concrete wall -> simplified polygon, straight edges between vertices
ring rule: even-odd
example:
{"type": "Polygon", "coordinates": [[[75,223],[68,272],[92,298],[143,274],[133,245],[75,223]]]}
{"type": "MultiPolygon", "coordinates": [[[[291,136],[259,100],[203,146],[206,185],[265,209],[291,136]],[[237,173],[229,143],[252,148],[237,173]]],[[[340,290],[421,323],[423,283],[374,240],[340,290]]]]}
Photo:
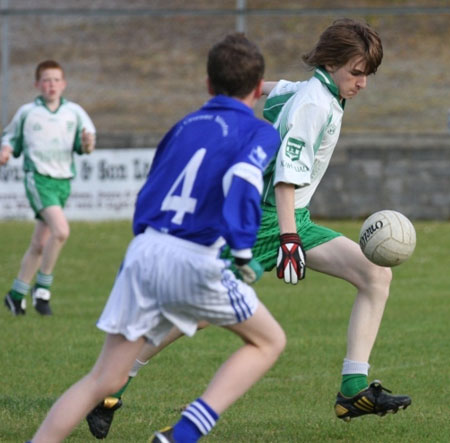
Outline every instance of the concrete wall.
{"type": "MultiPolygon", "coordinates": [[[[431,135],[398,134],[394,135],[372,135],[362,134],[341,136],[328,170],[312,201],[311,208],[313,216],[327,218],[364,218],[374,212],[383,209],[394,209],[413,219],[450,220],[450,132],[449,134],[431,135]]],[[[156,146],[159,140],[154,137],[146,135],[101,135],[97,138],[99,147],[149,147],[156,146]]]]}
{"type": "Polygon", "coordinates": [[[434,135],[408,135],[387,136],[373,135],[342,136],[338,144],[327,172],[312,201],[311,208],[313,216],[331,218],[363,218],[376,211],[384,209],[393,209],[403,213],[411,219],[433,219],[446,220],[450,219],[450,134],[434,135]]]}

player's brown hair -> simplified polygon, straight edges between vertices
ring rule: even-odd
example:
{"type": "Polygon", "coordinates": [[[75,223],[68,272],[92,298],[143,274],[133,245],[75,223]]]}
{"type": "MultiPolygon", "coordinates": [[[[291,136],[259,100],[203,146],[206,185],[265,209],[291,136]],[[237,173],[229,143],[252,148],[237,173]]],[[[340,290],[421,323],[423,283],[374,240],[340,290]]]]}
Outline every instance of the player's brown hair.
{"type": "Polygon", "coordinates": [[[208,55],[207,68],[207,72],[213,92],[216,94],[221,94],[234,97],[242,98],[248,95],[258,84],[263,77],[265,66],[264,58],[257,46],[246,38],[243,33],[231,33],[211,48],[208,55]]]}
{"type": "Polygon", "coordinates": [[[35,80],[39,82],[42,72],[47,69],[60,69],[64,76],[64,71],[61,65],[57,62],[53,60],[45,60],[37,65],[35,73],[35,80]]]}
{"type": "Polygon", "coordinates": [[[302,56],[302,60],[310,67],[316,67],[330,65],[340,68],[355,56],[361,57],[366,64],[365,75],[374,74],[381,63],[383,55],[383,50],[381,40],[378,34],[365,23],[361,23],[351,19],[340,19],[335,21],[322,33],[316,46],[308,53],[302,56]]]}

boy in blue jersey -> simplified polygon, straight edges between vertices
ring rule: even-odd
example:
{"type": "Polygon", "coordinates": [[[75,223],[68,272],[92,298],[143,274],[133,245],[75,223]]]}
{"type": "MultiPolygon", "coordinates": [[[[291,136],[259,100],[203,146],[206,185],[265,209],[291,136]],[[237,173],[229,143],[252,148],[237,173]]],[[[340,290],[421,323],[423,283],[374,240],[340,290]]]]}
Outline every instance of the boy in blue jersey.
{"type": "Polygon", "coordinates": [[[73,154],[90,154],[95,148],[95,128],[90,118],[81,106],[65,99],[62,95],[66,87],[64,72],[60,64],[52,60],[45,60],[37,66],[35,74],[35,86],[41,94],[35,100],[20,107],[7,127],[3,130],[0,153],[0,165],[6,164],[12,155],[18,157],[23,154],[24,183],[27,197],[36,216],[36,223],[29,247],[23,257],[19,272],[4,300],[5,306],[15,316],[26,315],[26,297],[30,289],[34,308],[40,315],[49,315],[53,312],[50,307],[51,287],[53,280],[53,271],[61,251],[69,235],[69,225],[64,214],[63,209],[70,194],[70,183],[75,174],[73,154]],[[36,273],[36,280],[32,289],[31,284],[36,273]]]}
{"type": "Polygon", "coordinates": [[[33,443],[62,441],[86,414],[103,398],[123,385],[144,343],[158,346],[174,326],[188,336],[195,334],[199,320],[225,327],[242,338],[245,343],[221,367],[203,394],[185,409],[179,421],[172,427],[156,433],[153,442],[194,442],[211,430],[222,413],[254,384],[275,362],[285,346],[285,333],[259,300],[250,285],[260,277],[262,269],[252,257],[251,251],[260,223],[261,211],[262,173],[279,146],[279,135],[271,125],[255,118],[252,108],[260,97],[263,83],[264,59],[256,46],[247,40],[243,34],[230,34],[209,51],[207,67],[209,91],[214,97],[196,112],[188,115],[173,127],[160,142],[147,180],[138,195],[133,223],[135,237],[130,244],[105,308],[97,324],[107,335],[103,349],[92,371],[68,390],[54,405],[33,439],[33,443]],[[241,280],[230,270],[230,261],[219,258],[221,250],[225,243],[230,247],[234,263],[241,280]]]}

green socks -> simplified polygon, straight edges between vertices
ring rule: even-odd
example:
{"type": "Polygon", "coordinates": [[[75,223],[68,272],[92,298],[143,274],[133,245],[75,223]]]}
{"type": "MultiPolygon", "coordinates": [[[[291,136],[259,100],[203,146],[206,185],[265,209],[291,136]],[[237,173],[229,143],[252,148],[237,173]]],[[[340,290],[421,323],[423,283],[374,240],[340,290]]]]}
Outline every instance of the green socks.
{"type": "MultiPolygon", "coordinates": [[[[11,290],[9,292],[13,300],[19,301],[23,299],[28,293],[31,287],[31,286],[23,281],[16,278],[13,283],[11,290]]],[[[53,281],[53,275],[44,274],[39,271],[36,278],[36,288],[42,287],[41,288],[49,289],[53,281]]]]}
{"type": "Polygon", "coordinates": [[[340,391],[342,395],[347,397],[351,397],[355,395],[362,390],[368,387],[367,375],[361,374],[347,374],[342,376],[342,382],[340,391]]]}
{"type": "MultiPolygon", "coordinates": [[[[16,278],[13,283],[12,287],[9,293],[10,293],[12,299],[18,301],[22,300],[28,293],[31,287],[31,286],[23,281],[16,278]]],[[[38,271],[36,278],[36,282],[35,286],[38,288],[42,288],[49,289],[53,281],[53,275],[49,274],[44,274],[38,271]]]]}
{"type": "Polygon", "coordinates": [[[13,283],[12,287],[9,293],[10,293],[12,299],[17,301],[21,301],[28,293],[30,289],[30,285],[18,279],[15,279],[13,283]]]}
{"type": "Polygon", "coordinates": [[[38,288],[44,288],[48,290],[51,286],[53,281],[53,275],[51,274],[44,274],[40,272],[42,271],[38,271],[36,278],[36,282],[35,286],[38,288]]]}

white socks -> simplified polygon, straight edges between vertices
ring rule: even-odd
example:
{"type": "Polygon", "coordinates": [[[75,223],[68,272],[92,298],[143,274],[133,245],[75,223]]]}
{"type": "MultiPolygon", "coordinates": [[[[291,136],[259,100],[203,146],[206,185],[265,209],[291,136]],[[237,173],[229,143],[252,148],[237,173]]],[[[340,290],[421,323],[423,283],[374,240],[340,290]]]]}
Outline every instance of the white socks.
{"type": "Polygon", "coordinates": [[[363,374],[367,376],[370,367],[369,363],[365,362],[361,362],[350,360],[346,358],[345,358],[343,363],[342,374],[342,375],[355,374],[363,374]]]}
{"type": "Polygon", "coordinates": [[[136,360],[132,368],[129,373],[130,378],[131,377],[135,377],[140,369],[144,366],[148,364],[148,361],[144,362],[142,362],[137,359],[136,360]]]}

